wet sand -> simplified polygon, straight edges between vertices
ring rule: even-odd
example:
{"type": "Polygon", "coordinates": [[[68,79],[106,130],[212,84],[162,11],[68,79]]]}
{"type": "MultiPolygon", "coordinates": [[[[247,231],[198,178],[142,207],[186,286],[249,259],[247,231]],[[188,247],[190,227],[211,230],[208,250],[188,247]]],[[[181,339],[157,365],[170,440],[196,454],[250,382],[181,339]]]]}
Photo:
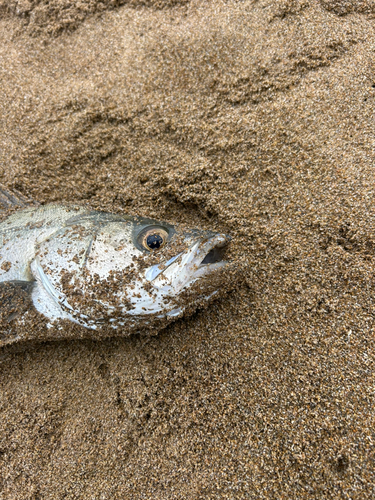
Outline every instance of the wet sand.
{"type": "Polygon", "coordinates": [[[374,65],[375,5],[373,1],[327,0],[244,1],[72,2],[0,2],[0,183],[43,203],[53,201],[86,202],[95,208],[142,215],[232,234],[231,258],[241,263],[243,279],[236,288],[202,311],[169,326],[154,338],[136,335],[123,339],[58,341],[7,347],[0,349],[0,499],[262,499],[369,499],[375,496],[374,415],[375,230],[374,163],[375,69],[374,65]]]}

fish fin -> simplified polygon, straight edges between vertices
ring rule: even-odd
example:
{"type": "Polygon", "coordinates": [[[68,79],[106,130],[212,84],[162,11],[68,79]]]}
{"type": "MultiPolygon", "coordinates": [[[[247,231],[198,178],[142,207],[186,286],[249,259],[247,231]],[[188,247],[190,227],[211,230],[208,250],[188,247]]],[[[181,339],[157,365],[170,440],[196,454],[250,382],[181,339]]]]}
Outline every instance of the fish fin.
{"type": "Polygon", "coordinates": [[[24,313],[33,305],[32,301],[31,294],[35,281],[31,281],[11,280],[13,281],[0,282],[0,336],[1,334],[1,325],[7,324],[17,317],[24,313]]]}
{"type": "Polygon", "coordinates": [[[16,207],[25,208],[31,206],[36,206],[40,204],[31,200],[26,197],[21,193],[17,191],[11,191],[7,190],[0,185],[0,210],[6,210],[10,208],[16,207]]]}

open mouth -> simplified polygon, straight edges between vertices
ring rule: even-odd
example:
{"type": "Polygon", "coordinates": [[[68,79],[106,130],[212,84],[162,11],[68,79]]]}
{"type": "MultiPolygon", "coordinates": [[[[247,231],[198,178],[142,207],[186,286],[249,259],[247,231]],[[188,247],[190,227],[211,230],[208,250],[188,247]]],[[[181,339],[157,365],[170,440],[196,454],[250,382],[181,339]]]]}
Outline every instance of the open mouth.
{"type": "Polygon", "coordinates": [[[206,239],[197,241],[185,252],[180,253],[172,258],[162,266],[155,265],[149,268],[146,272],[146,279],[153,282],[154,286],[159,287],[165,286],[167,280],[172,285],[175,290],[181,289],[217,269],[224,267],[228,262],[222,260],[227,246],[231,239],[228,235],[222,234],[217,234],[206,239]]]}
{"type": "Polygon", "coordinates": [[[230,237],[226,235],[218,235],[218,237],[212,238],[207,242],[211,244],[216,244],[208,252],[203,259],[200,264],[201,266],[205,265],[218,263],[222,261],[224,255],[227,247],[230,240],[230,237]]]}
{"type": "Polygon", "coordinates": [[[223,253],[222,249],[217,249],[216,247],[210,251],[203,260],[202,259],[201,265],[210,264],[218,262],[222,260],[223,253]]]}

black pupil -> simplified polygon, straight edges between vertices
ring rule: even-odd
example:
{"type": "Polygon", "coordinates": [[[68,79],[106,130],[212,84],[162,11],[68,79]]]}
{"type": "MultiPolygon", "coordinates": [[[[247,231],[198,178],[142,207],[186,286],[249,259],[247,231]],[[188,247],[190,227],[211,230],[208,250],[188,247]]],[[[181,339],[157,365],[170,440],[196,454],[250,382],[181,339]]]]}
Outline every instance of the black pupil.
{"type": "Polygon", "coordinates": [[[157,234],[152,234],[148,236],[147,237],[146,242],[148,247],[153,250],[155,249],[159,249],[162,246],[163,242],[163,238],[161,235],[157,234]]]}

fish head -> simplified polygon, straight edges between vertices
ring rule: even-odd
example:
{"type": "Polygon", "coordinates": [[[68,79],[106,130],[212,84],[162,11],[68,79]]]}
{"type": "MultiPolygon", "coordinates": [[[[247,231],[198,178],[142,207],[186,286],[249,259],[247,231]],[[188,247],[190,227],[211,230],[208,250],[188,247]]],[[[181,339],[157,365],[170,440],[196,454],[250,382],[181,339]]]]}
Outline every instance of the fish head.
{"type": "Polygon", "coordinates": [[[116,329],[127,326],[138,327],[142,325],[150,325],[157,320],[171,319],[182,315],[187,308],[191,308],[201,300],[206,301],[217,293],[212,278],[223,270],[229,263],[222,259],[231,237],[225,234],[186,228],[146,218],[121,216],[96,212],[75,217],[49,239],[40,243],[37,256],[32,265],[32,270],[43,292],[39,298],[39,310],[49,317],[68,318],[89,328],[97,329],[107,324],[116,329]],[[51,308],[48,301],[53,303],[51,308]]]}
{"type": "Polygon", "coordinates": [[[202,290],[203,280],[213,273],[227,266],[228,262],[222,259],[230,239],[228,235],[208,231],[194,230],[143,220],[140,225],[135,227],[132,240],[142,254],[138,259],[140,272],[134,284],[137,293],[130,295],[133,308],[129,313],[133,315],[152,314],[159,313],[160,318],[164,315],[171,317],[179,316],[185,309],[182,297],[184,291],[192,288],[195,283],[200,283],[199,289],[207,300],[214,293],[202,290]]]}

